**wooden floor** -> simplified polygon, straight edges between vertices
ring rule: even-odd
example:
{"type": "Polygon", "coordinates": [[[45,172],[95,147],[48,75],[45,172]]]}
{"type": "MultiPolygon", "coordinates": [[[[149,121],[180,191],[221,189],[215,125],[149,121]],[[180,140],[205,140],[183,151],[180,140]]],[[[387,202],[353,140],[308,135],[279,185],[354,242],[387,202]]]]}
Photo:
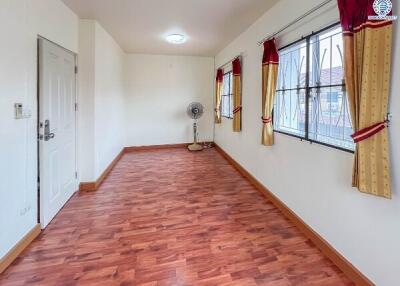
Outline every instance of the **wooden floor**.
{"type": "Polygon", "coordinates": [[[126,154],[118,164],[97,192],[76,194],[67,204],[42,234],[27,249],[0,278],[0,285],[217,285],[353,285],[336,266],[327,259],[270,203],[247,181],[213,149],[198,153],[190,153],[183,149],[167,149],[126,154]]]}

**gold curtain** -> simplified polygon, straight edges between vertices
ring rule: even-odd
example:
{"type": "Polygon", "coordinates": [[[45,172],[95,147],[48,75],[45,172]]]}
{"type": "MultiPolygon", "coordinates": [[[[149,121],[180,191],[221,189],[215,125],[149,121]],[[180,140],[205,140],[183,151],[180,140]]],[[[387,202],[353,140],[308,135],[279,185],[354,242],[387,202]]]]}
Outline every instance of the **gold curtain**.
{"type": "Polygon", "coordinates": [[[341,16],[341,21],[343,29],[344,48],[345,77],[353,128],[355,132],[352,136],[356,144],[356,148],[353,171],[353,186],[358,188],[362,192],[387,198],[391,198],[391,178],[389,156],[388,131],[386,127],[386,121],[388,106],[391,62],[392,36],[392,22],[385,20],[369,20],[367,15],[375,15],[372,0],[363,0],[355,1],[337,0],[341,16]]]}
{"type": "Polygon", "coordinates": [[[221,117],[221,104],[222,100],[223,84],[223,71],[222,69],[218,69],[217,72],[216,80],[215,99],[215,122],[216,124],[220,124],[222,122],[221,117]]]}
{"type": "Polygon", "coordinates": [[[233,71],[233,131],[236,132],[241,132],[242,126],[242,90],[241,67],[241,63],[240,58],[236,58],[232,63],[233,71]]]}
{"type": "Polygon", "coordinates": [[[274,145],[273,123],[272,119],[272,115],[277,81],[278,73],[279,57],[278,52],[276,46],[275,39],[265,41],[264,46],[264,52],[262,66],[262,120],[263,124],[262,133],[262,144],[268,146],[274,145]]]}

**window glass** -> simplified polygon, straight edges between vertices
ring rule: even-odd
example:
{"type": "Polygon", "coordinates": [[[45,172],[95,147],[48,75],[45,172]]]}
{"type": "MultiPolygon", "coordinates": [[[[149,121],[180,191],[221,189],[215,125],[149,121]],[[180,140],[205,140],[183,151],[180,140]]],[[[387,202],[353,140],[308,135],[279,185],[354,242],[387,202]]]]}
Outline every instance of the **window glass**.
{"type": "Polygon", "coordinates": [[[278,82],[274,110],[274,129],[279,132],[297,136],[307,140],[352,151],[356,148],[350,135],[353,133],[344,78],[343,57],[343,47],[342,30],[340,26],[335,27],[307,37],[303,40],[279,51],[280,61],[278,76],[278,82]]]}
{"type": "Polygon", "coordinates": [[[222,103],[221,106],[221,115],[226,118],[230,118],[229,119],[233,118],[233,97],[232,93],[233,79],[233,72],[229,72],[224,74],[223,81],[222,103]]]}

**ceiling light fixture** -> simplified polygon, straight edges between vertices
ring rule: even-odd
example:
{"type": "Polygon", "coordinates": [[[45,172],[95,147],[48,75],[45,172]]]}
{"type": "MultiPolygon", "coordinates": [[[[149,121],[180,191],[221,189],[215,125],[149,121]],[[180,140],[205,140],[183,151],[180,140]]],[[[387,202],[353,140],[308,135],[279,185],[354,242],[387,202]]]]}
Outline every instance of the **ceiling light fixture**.
{"type": "Polygon", "coordinates": [[[184,44],[182,43],[186,42],[186,37],[184,35],[180,34],[171,34],[166,37],[166,39],[169,43],[176,44],[184,44]]]}

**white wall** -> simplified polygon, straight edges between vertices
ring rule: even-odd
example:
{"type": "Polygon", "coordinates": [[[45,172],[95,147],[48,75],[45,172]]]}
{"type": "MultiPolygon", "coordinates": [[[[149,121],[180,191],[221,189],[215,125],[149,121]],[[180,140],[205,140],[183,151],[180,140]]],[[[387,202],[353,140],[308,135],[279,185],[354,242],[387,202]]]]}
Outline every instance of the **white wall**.
{"type": "Polygon", "coordinates": [[[78,138],[79,142],[78,149],[78,155],[79,177],[81,182],[89,182],[95,180],[95,150],[94,146],[95,122],[94,116],[95,112],[95,44],[95,22],[90,20],[80,20],[79,25],[79,48],[78,65],[79,69],[78,76],[79,85],[78,100],[78,138]]]}
{"type": "MultiPolygon", "coordinates": [[[[400,38],[398,34],[399,21],[395,22],[395,36],[392,89],[390,108],[393,115],[393,121],[390,128],[392,149],[393,199],[389,200],[362,194],[351,187],[352,154],[317,145],[312,145],[284,135],[276,134],[276,144],[273,148],[261,146],[261,70],[262,48],[256,45],[257,41],[278,29],[320,3],[320,0],[309,0],[299,1],[281,0],[251,27],[220,52],[216,58],[216,66],[225,62],[240,52],[244,52],[243,65],[243,132],[239,134],[231,132],[231,122],[225,119],[221,126],[216,127],[216,142],[269,189],[370,279],[378,285],[398,285],[398,273],[400,262],[400,174],[400,129],[400,98],[397,93],[400,88],[399,74],[400,70],[400,38]]],[[[311,17],[300,25],[280,37],[277,41],[283,46],[300,37],[334,22],[339,19],[337,9],[333,7],[328,12],[325,8],[319,17],[311,17]]],[[[394,13],[400,15],[398,5],[394,13]]]]}
{"type": "Polygon", "coordinates": [[[57,43],[74,52],[78,52],[78,18],[60,0],[1,0],[0,5],[0,37],[2,41],[0,47],[0,176],[0,257],[4,256],[22,237],[34,227],[37,222],[37,149],[36,135],[37,109],[37,35],[40,35],[57,43]],[[19,120],[14,120],[14,103],[21,103],[33,113],[30,118],[19,120]]]}
{"type": "Polygon", "coordinates": [[[125,107],[124,109],[125,94],[123,74],[124,54],[122,50],[110,35],[96,22],[95,47],[95,152],[95,175],[97,179],[115,158],[125,145],[125,107]]]}
{"type": "Polygon", "coordinates": [[[200,141],[211,141],[213,137],[213,101],[214,77],[214,59],[205,57],[164,56],[160,55],[126,55],[125,76],[127,91],[126,111],[127,115],[126,129],[128,146],[137,146],[184,143],[193,141],[192,121],[186,114],[186,108],[192,101],[197,101],[205,105],[205,114],[199,121],[200,141]]]}
{"type": "Polygon", "coordinates": [[[125,145],[125,121],[124,92],[123,67],[125,54],[113,39],[96,21],[90,20],[80,20],[80,45],[79,66],[80,70],[79,74],[80,88],[79,100],[80,118],[80,159],[81,164],[80,177],[80,181],[95,181],[109,165],[122,149],[125,145]]]}

